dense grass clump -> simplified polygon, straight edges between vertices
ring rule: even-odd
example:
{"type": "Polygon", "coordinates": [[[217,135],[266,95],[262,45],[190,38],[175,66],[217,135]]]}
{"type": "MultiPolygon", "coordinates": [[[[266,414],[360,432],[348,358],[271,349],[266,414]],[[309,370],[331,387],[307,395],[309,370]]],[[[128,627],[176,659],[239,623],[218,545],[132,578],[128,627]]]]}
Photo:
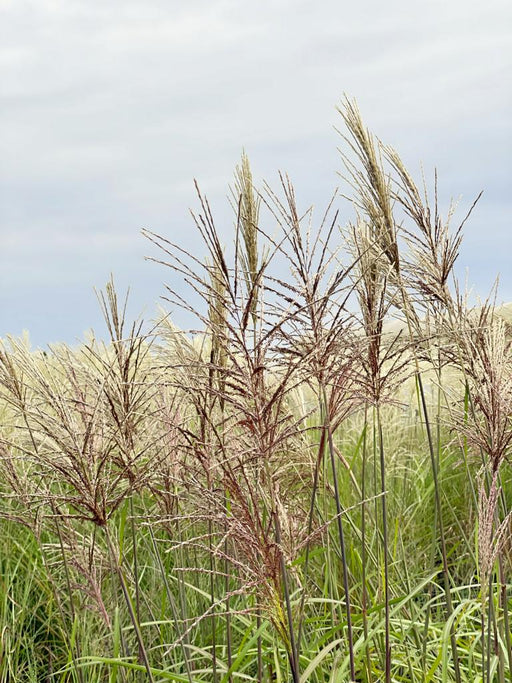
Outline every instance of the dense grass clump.
{"type": "Polygon", "coordinates": [[[471,310],[453,275],[466,216],[454,231],[440,214],[435,186],[433,207],[393,151],[376,140],[364,126],[356,106],[347,100],[339,111],[346,127],[345,179],[352,191],[353,220],[342,223],[337,192],[317,225],[312,210],[300,210],[291,181],[282,175],[280,191],[255,188],[247,156],[236,170],[232,197],[236,220],[232,249],[223,247],[206,198],[198,191],[200,210],[194,217],[204,252],[191,254],[161,235],[144,232],[158,250],[153,260],[168,266],[171,279],[164,298],[196,318],[193,331],[182,331],[166,315],[149,333],[139,320],[130,325],[111,281],[99,298],[110,340],[32,352],[24,341],[9,339],[0,347],[0,539],[0,681],[125,682],[141,680],[228,683],[238,681],[353,682],[406,681],[504,682],[512,680],[511,603],[511,523],[512,359],[509,323],[491,299],[471,310]]]}

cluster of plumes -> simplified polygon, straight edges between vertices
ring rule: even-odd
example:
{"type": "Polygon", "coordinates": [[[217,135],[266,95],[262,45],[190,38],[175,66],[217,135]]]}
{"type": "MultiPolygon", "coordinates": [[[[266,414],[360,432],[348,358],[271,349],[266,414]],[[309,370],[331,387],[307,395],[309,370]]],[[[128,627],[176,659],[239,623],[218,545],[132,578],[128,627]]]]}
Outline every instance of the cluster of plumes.
{"type": "MultiPolygon", "coordinates": [[[[302,577],[291,569],[302,548],[310,543],[318,529],[315,511],[315,493],[318,477],[323,476],[322,460],[326,451],[348,468],[331,438],[341,424],[359,408],[391,402],[399,383],[407,376],[410,340],[405,334],[386,334],[383,324],[392,307],[404,310],[404,294],[399,285],[400,271],[396,227],[392,216],[390,187],[374,145],[352,109],[353,134],[360,139],[360,155],[365,154],[365,173],[379,188],[368,192],[362,203],[367,217],[350,230],[348,267],[345,241],[340,240],[338,213],[333,209],[336,193],[318,227],[314,226],[312,209],[300,214],[291,180],[281,175],[281,195],[267,187],[263,195],[256,195],[246,156],[237,172],[234,195],[237,214],[234,260],[230,263],[222,247],[207,201],[199,194],[201,213],[194,218],[209,255],[204,263],[160,235],[145,233],[165,254],[165,264],[184,277],[203,301],[203,312],[194,310],[204,331],[199,346],[166,322],[162,333],[168,343],[161,358],[169,357],[166,375],[191,409],[179,428],[183,461],[187,462],[184,487],[198,493],[197,512],[210,528],[198,543],[219,561],[233,566],[241,586],[257,595],[257,608],[266,612],[286,641],[292,625],[282,623],[286,607],[286,584],[292,574],[300,587],[302,577]],[[313,448],[308,438],[307,414],[293,414],[294,391],[305,386],[312,397],[313,427],[323,435],[313,448]],[[259,208],[263,203],[278,226],[271,235],[259,225],[259,208]],[[305,505],[301,491],[314,480],[311,506],[305,505]],[[354,293],[361,306],[361,319],[349,311],[354,293]],[[286,280],[276,274],[287,263],[290,275],[286,280]],[[269,267],[276,261],[281,264],[275,271],[269,267]]],[[[186,298],[169,288],[168,300],[190,310],[186,298]]]]}
{"type": "MultiPolygon", "coordinates": [[[[462,240],[462,229],[481,195],[478,195],[465,217],[453,232],[449,226],[454,214],[453,204],[444,221],[438,211],[437,175],[435,179],[434,209],[429,206],[426,190],[423,197],[397,154],[389,148],[385,152],[398,177],[396,197],[406,216],[413,221],[414,230],[403,229],[404,241],[408,248],[408,257],[402,263],[405,282],[413,305],[423,311],[423,320],[414,315],[410,316],[419,344],[419,358],[427,361],[435,370],[440,383],[442,369],[447,368],[452,377],[452,386],[456,387],[460,396],[455,401],[449,396],[449,427],[456,433],[462,449],[469,448],[476,462],[483,462],[478,476],[478,540],[479,540],[479,565],[483,585],[488,583],[495,560],[506,544],[506,530],[510,525],[510,515],[503,504],[500,509],[496,506],[501,489],[499,487],[500,469],[508,458],[512,441],[512,340],[510,325],[497,313],[492,297],[473,309],[467,305],[467,296],[460,292],[453,270],[462,240]],[[453,384],[453,376],[462,382],[453,384]]],[[[406,314],[414,308],[411,305],[406,314]]]]}
{"type": "MultiPolygon", "coordinates": [[[[165,321],[161,331],[167,342],[161,353],[162,364],[166,362],[165,380],[183,396],[188,411],[180,417],[178,458],[186,463],[181,484],[187,491],[187,507],[194,506],[194,521],[202,520],[204,531],[192,541],[210,560],[210,572],[231,577],[225,598],[242,591],[256,595],[255,607],[268,617],[285,640],[287,632],[283,608],[284,567],[293,561],[304,534],[300,511],[300,494],[311,466],[298,447],[303,445],[303,418],[292,414],[290,397],[296,383],[297,361],[276,352],[279,324],[270,323],[262,314],[266,257],[262,258],[257,248],[258,201],[253,193],[248,162],[244,159],[237,175],[237,231],[235,265],[228,266],[207,202],[200,196],[202,213],[194,218],[209,250],[209,257],[202,267],[181,251],[178,262],[173,247],[154,234],[150,237],[166,251],[171,267],[186,270],[188,279],[204,301],[206,313],[198,315],[206,333],[196,343],[165,321]]],[[[179,508],[171,523],[182,525],[187,516],[179,508]]],[[[179,296],[169,290],[170,299],[179,296]]]]}
{"type": "MultiPolygon", "coordinates": [[[[512,366],[510,329],[486,303],[476,315],[468,310],[459,294],[451,295],[450,280],[458,254],[465,219],[452,234],[449,227],[452,211],[444,221],[438,209],[436,180],[434,209],[413,181],[396,153],[373,138],[364,126],[355,104],[346,100],[342,112],[355,162],[344,155],[347,178],[355,194],[356,221],[340,230],[335,194],[317,228],[311,208],[301,214],[290,179],[282,174],[280,192],[255,190],[247,156],[236,170],[233,203],[236,212],[235,253],[228,259],[206,199],[198,192],[201,213],[193,216],[208,256],[203,260],[158,234],[144,233],[165,254],[159,260],[190,286],[190,298],[180,286],[167,289],[168,301],[196,316],[201,333],[186,334],[165,318],[158,325],[159,346],[142,333],[141,322],[128,328],[112,282],[99,297],[111,341],[107,347],[92,340],[74,352],[64,346],[33,354],[18,341],[0,350],[0,384],[8,425],[0,442],[0,468],[9,503],[8,515],[37,531],[58,524],[59,547],[76,574],[80,586],[109,626],[101,592],[102,576],[108,572],[105,553],[94,535],[98,529],[107,530],[111,519],[132,493],[153,494],[148,521],[166,533],[169,551],[187,544],[209,561],[209,573],[227,577],[225,600],[242,590],[255,596],[255,609],[269,617],[286,644],[293,668],[299,662],[293,641],[288,581],[303,589],[305,580],[294,562],[331,521],[316,519],[315,496],[325,452],[349,469],[336,447],[332,435],[354,412],[396,401],[397,388],[427,360],[439,375],[446,364],[456,367],[463,379],[467,405],[463,411],[453,411],[452,424],[475,450],[485,454],[489,479],[479,485],[479,552],[482,577],[487,581],[503,544],[510,515],[498,521],[499,475],[512,443],[512,366]],[[306,388],[312,398],[307,410],[296,411],[295,395],[306,388]],[[260,207],[267,208],[275,226],[273,233],[261,227],[260,207]],[[387,332],[386,323],[394,313],[403,321],[397,332],[387,332]],[[87,538],[73,522],[90,524],[95,533],[87,538]],[[403,221],[396,218],[396,206],[403,212],[403,221]],[[195,529],[184,541],[188,524],[195,529]],[[303,494],[313,487],[311,502],[303,494]],[[281,275],[286,263],[290,276],[281,275]]],[[[382,501],[386,496],[382,455],[382,501]]],[[[349,622],[348,581],[344,587],[349,622]]]]}
{"type": "Polygon", "coordinates": [[[0,447],[0,467],[3,505],[0,515],[31,529],[39,543],[59,601],[61,594],[65,595],[63,613],[69,609],[71,620],[76,612],[75,602],[96,612],[107,629],[111,628],[112,614],[105,605],[103,591],[110,584],[119,559],[116,536],[110,528],[112,519],[128,499],[153,487],[159,489],[171,455],[165,440],[170,429],[158,402],[154,383],[150,381],[150,344],[137,321],[129,328],[125,322],[125,306],[119,306],[114,286],[111,281],[100,298],[111,340],[109,345],[92,340],[74,350],[60,344],[45,351],[30,351],[27,344],[12,339],[0,349],[0,391],[4,411],[0,447]]]}
{"type": "MultiPolygon", "coordinates": [[[[111,348],[103,348],[93,341],[75,352],[64,346],[53,347],[47,352],[31,353],[26,346],[13,340],[10,349],[3,349],[0,358],[0,381],[3,397],[10,406],[14,422],[10,439],[4,439],[4,449],[14,458],[16,453],[30,469],[34,499],[33,506],[65,507],[66,514],[104,526],[128,495],[144,487],[154,466],[155,450],[148,448],[147,432],[149,415],[146,409],[151,397],[152,387],[147,381],[148,369],[144,367],[149,348],[139,330],[134,327],[125,338],[123,324],[118,312],[115,291],[111,283],[107,288],[108,306],[105,310],[113,338],[111,348]]],[[[9,469],[8,458],[4,465],[9,469]]]]}
{"type": "Polygon", "coordinates": [[[449,426],[457,433],[462,449],[468,448],[483,463],[478,488],[479,563],[482,585],[487,585],[496,559],[504,548],[511,518],[499,484],[501,466],[508,458],[512,441],[512,339],[510,326],[496,314],[494,305],[488,300],[484,305],[472,310],[468,308],[453,272],[461,244],[463,227],[479,199],[479,195],[454,231],[450,227],[456,207],[452,204],[445,219],[441,215],[438,203],[437,173],[435,179],[433,209],[430,204],[426,186],[420,191],[395,151],[375,141],[363,125],[356,105],[347,101],[341,112],[350,134],[346,139],[356,156],[356,164],[344,156],[349,181],[355,193],[355,204],[359,214],[357,223],[348,230],[347,236],[354,258],[353,276],[367,342],[367,359],[365,365],[370,390],[377,404],[387,377],[384,368],[396,371],[399,379],[404,356],[398,335],[396,360],[392,361],[395,343],[382,344],[383,322],[393,308],[401,313],[410,347],[409,362],[416,365],[416,379],[423,395],[421,371],[427,366],[434,375],[440,392],[447,392],[441,379],[445,367],[463,381],[456,406],[448,406],[449,426]],[[396,207],[403,213],[399,223],[394,216],[396,207]],[[383,158],[388,162],[390,171],[384,172],[383,158]]]}
{"type": "Polygon", "coordinates": [[[499,471],[501,465],[508,456],[512,439],[512,341],[509,324],[495,313],[492,306],[485,304],[479,311],[464,313],[456,330],[457,355],[460,354],[464,376],[471,403],[471,419],[459,418],[458,428],[477,452],[482,452],[488,460],[492,474],[499,471]]]}
{"type": "Polygon", "coordinates": [[[419,345],[419,357],[427,361],[434,368],[443,391],[448,391],[441,381],[441,370],[446,367],[451,376],[452,388],[456,386],[459,396],[455,401],[448,390],[449,426],[456,434],[462,449],[469,448],[476,462],[483,463],[477,479],[479,562],[482,585],[487,585],[495,559],[503,549],[506,539],[505,530],[510,526],[510,515],[506,511],[506,506],[498,507],[500,469],[508,457],[512,440],[512,340],[510,326],[497,312],[492,297],[474,309],[467,305],[467,296],[460,292],[453,270],[462,240],[462,229],[478,200],[479,195],[458,227],[452,232],[449,226],[455,210],[452,205],[445,221],[441,218],[438,205],[436,176],[434,210],[430,208],[425,190],[423,198],[395,151],[387,150],[387,155],[399,178],[397,198],[405,213],[412,220],[416,231],[403,230],[409,256],[403,264],[405,279],[415,305],[420,305],[424,315],[422,320],[414,318],[414,326],[420,340],[422,327],[425,341],[419,345]],[[462,382],[452,383],[455,376],[462,382]]]}
{"type": "Polygon", "coordinates": [[[462,447],[466,444],[481,463],[478,488],[478,558],[482,586],[487,586],[496,560],[505,549],[510,536],[511,513],[507,509],[500,484],[503,466],[509,461],[512,438],[512,341],[510,325],[496,313],[494,306],[489,301],[476,310],[468,311],[462,301],[458,300],[457,313],[457,326],[449,328],[445,338],[452,340],[447,355],[457,367],[464,384],[466,398],[463,405],[452,410],[452,423],[462,447]]]}

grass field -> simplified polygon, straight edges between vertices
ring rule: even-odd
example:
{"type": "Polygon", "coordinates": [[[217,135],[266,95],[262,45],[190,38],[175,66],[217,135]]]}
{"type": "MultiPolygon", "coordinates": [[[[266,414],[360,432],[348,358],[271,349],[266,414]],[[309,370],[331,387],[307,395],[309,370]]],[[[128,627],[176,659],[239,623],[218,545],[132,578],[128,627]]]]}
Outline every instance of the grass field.
{"type": "Polygon", "coordinates": [[[343,683],[384,681],[481,683],[512,681],[511,596],[511,519],[512,361],[508,310],[495,308],[492,298],[471,309],[453,276],[465,217],[453,229],[439,212],[436,185],[431,199],[416,185],[395,152],[378,141],[365,129],[355,104],[346,100],[340,110],[346,130],[343,161],[352,210],[351,223],[339,213],[337,195],[320,219],[300,209],[290,180],[283,175],[280,190],[255,189],[246,156],[237,168],[232,193],[236,222],[232,246],[223,247],[206,199],[198,190],[199,212],[194,217],[202,247],[193,254],[149,231],[156,261],[166,266],[166,300],[196,320],[187,333],[165,316],[149,332],[141,321],[130,322],[112,281],[99,297],[110,342],[91,339],[74,349],[64,345],[33,351],[25,340],[6,339],[0,348],[0,680],[4,682],[121,683],[134,681],[343,683]]]}

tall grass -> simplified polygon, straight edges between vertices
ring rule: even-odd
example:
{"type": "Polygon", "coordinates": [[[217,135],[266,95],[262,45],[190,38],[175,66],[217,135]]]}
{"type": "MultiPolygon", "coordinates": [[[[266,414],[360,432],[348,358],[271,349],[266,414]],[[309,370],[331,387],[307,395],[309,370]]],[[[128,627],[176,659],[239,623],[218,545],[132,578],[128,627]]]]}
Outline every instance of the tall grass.
{"type": "Polygon", "coordinates": [[[511,681],[510,587],[512,356],[509,324],[491,300],[471,310],[453,274],[467,215],[452,232],[453,210],[442,218],[434,178],[433,203],[417,186],[394,150],[383,145],[366,129],[355,104],[347,100],[339,107],[345,127],[342,160],[348,191],[335,194],[318,220],[310,207],[301,208],[290,179],[282,173],[279,188],[256,188],[247,155],[243,155],[232,187],[233,239],[219,233],[208,201],[197,187],[199,210],[193,214],[200,246],[191,253],[162,235],[144,231],[169,280],[164,299],[196,318],[192,331],[180,330],[168,314],[148,332],[141,321],[129,322],[112,280],[98,296],[110,341],[91,340],[74,349],[60,345],[32,352],[24,340],[6,339],[0,350],[0,467],[2,546],[0,681],[176,681],[257,682],[511,681]]]}

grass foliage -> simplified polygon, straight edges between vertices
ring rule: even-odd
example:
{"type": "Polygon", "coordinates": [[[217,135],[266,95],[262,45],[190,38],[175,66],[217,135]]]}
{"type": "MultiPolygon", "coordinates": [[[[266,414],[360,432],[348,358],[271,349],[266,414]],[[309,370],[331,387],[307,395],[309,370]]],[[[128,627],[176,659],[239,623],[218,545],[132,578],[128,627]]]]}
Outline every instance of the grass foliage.
{"type": "Polygon", "coordinates": [[[235,217],[233,244],[224,248],[206,198],[198,190],[199,212],[193,215],[202,247],[191,253],[163,236],[147,231],[155,261],[169,268],[165,300],[195,317],[194,330],[179,330],[166,315],[149,333],[139,320],[130,324],[112,281],[99,296],[110,342],[92,339],[75,349],[60,345],[33,352],[23,340],[7,339],[0,348],[0,682],[127,683],[133,681],[338,683],[511,681],[511,522],[512,360],[509,324],[490,299],[472,310],[453,275],[465,218],[452,230],[453,209],[443,218],[438,207],[436,178],[431,196],[416,185],[395,151],[376,140],[363,124],[355,103],[346,100],[339,109],[344,125],[342,160],[346,197],[336,192],[321,219],[300,208],[291,181],[283,174],[278,190],[255,187],[246,155],[237,168],[231,196],[235,217]],[[339,205],[351,208],[351,221],[342,220],[339,205]]]}

